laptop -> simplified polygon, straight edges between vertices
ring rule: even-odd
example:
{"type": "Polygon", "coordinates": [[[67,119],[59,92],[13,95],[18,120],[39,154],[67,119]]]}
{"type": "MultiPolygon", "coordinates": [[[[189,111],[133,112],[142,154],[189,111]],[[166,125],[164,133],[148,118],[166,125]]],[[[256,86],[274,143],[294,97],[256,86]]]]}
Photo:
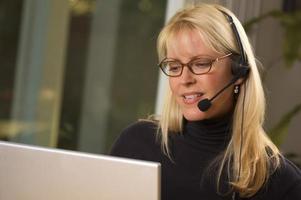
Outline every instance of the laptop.
{"type": "Polygon", "coordinates": [[[62,150],[30,146],[0,141],[0,199],[3,200],[97,200],[160,200],[160,172],[161,167],[159,163],[114,157],[102,155],[98,155],[62,150]]]}

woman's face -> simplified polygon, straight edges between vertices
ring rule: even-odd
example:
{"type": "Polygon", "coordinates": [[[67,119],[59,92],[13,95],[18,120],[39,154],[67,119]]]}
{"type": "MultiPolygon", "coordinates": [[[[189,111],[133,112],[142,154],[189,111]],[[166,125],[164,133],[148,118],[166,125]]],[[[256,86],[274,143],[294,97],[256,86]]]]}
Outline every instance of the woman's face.
{"type": "MultiPolygon", "coordinates": [[[[176,100],[184,116],[187,120],[192,121],[215,118],[220,117],[230,112],[233,108],[233,92],[234,86],[232,85],[222,93],[212,102],[212,106],[205,112],[200,111],[197,105],[199,101],[206,98],[210,99],[230,81],[232,77],[231,70],[231,61],[229,56],[214,63],[209,73],[200,75],[195,75],[189,70],[187,66],[184,67],[181,76],[177,77],[169,77],[169,82],[172,93],[176,100]]],[[[202,57],[213,60],[224,55],[219,54],[208,48],[202,40],[200,33],[196,31],[182,31],[176,35],[167,47],[167,58],[178,60],[183,63],[188,63],[193,58],[198,57],[202,57]]]]}

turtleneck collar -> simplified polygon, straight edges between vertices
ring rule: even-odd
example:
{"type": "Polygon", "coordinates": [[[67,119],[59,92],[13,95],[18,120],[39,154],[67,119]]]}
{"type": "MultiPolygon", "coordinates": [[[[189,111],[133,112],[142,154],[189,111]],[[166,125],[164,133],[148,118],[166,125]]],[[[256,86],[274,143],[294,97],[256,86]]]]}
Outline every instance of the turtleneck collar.
{"type": "Polygon", "coordinates": [[[231,137],[232,115],[227,115],[223,117],[216,119],[209,119],[198,121],[190,121],[184,120],[184,127],[183,134],[185,138],[199,144],[204,145],[211,145],[224,148],[228,143],[231,137]]]}

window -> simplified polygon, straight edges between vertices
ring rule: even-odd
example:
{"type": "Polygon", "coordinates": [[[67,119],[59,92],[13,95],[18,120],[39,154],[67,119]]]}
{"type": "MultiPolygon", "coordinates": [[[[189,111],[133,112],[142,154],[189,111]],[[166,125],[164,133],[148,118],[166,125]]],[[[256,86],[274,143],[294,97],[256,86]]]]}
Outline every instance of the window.
{"type": "MultiPolygon", "coordinates": [[[[164,23],[166,1],[156,0],[113,1],[109,0],[103,1],[97,0],[37,1],[14,1],[10,3],[2,3],[9,7],[14,4],[1,23],[9,23],[13,34],[9,34],[10,40],[1,38],[1,42],[6,41],[14,41],[7,44],[10,48],[0,50],[12,56],[6,56],[1,59],[2,65],[5,61],[10,64],[6,67],[7,72],[2,73],[2,80],[11,79],[1,85],[1,107],[1,120],[6,127],[1,129],[1,139],[17,142],[97,153],[106,153],[116,138],[127,125],[154,112],[158,75],[156,48],[156,37],[164,23]],[[13,135],[4,132],[11,132],[15,131],[13,135]]],[[[3,28],[0,35],[6,34],[3,28]]]]}

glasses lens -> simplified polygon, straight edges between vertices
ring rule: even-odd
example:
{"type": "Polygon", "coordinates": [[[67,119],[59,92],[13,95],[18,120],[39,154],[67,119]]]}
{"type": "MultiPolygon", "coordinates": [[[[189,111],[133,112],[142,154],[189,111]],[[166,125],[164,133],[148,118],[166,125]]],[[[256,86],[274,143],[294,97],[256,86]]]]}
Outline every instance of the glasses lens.
{"type": "Polygon", "coordinates": [[[166,74],[169,76],[177,76],[181,74],[182,68],[182,67],[181,63],[180,63],[176,61],[166,61],[161,64],[161,68],[165,73],[166,74]]]}
{"type": "Polygon", "coordinates": [[[198,59],[196,60],[195,60],[190,63],[190,67],[193,72],[193,73],[197,74],[201,74],[208,73],[210,69],[212,64],[212,60],[206,59],[198,59]]]}

